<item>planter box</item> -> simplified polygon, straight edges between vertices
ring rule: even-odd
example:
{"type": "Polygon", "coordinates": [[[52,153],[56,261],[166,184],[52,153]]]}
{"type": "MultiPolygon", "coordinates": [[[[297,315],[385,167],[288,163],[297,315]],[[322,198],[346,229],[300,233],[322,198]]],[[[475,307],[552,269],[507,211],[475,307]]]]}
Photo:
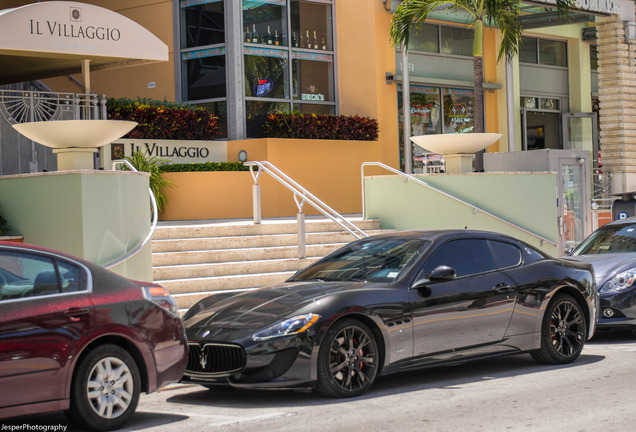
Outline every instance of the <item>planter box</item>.
{"type": "Polygon", "coordinates": [[[24,237],[22,236],[0,236],[0,241],[18,243],[23,243],[24,241],[24,237]]]}

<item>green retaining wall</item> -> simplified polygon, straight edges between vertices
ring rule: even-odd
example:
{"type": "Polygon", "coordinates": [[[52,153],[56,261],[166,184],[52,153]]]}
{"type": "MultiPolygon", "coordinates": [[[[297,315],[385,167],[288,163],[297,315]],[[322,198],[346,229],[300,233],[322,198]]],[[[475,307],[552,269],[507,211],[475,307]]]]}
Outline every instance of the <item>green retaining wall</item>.
{"type": "Polygon", "coordinates": [[[556,173],[499,173],[420,175],[415,177],[440,190],[471,204],[467,206],[443,194],[400,176],[375,176],[365,177],[365,209],[367,218],[381,218],[383,227],[402,230],[421,229],[474,229],[500,232],[523,240],[554,256],[558,255],[557,201],[556,196],[556,173]],[[523,230],[490,216],[484,212],[493,214],[536,235],[529,234],[523,230]]]}
{"type": "MultiPolygon", "coordinates": [[[[63,251],[102,265],[111,263],[136,247],[147,235],[150,225],[149,177],[147,173],[108,171],[75,170],[56,172],[7,176],[0,177],[0,212],[13,229],[10,234],[24,236],[24,242],[63,251]]],[[[131,279],[152,281],[152,263],[150,243],[135,256],[110,269],[131,279]]]]}

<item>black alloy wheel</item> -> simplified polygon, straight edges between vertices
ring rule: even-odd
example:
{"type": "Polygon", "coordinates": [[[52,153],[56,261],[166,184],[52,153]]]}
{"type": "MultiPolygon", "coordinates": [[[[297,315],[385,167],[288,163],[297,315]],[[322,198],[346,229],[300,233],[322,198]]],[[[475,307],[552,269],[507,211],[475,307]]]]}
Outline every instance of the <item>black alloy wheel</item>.
{"type": "Polygon", "coordinates": [[[534,359],[542,363],[553,364],[564,364],[572,362],[580,355],[587,337],[587,330],[585,317],[582,309],[578,302],[571,295],[559,294],[551,301],[546,310],[543,321],[541,335],[541,348],[531,354],[534,359]]]}
{"type": "Polygon", "coordinates": [[[74,377],[71,392],[71,403],[67,415],[74,423],[86,429],[103,431],[117,429],[121,427],[134,413],[138,404],[141,387],[141,381],[138,367],[131,355],[121,347],[114,345],[103,345],[94,349],[81,359],[74,377]]]}
{"type": "Polygon", "coordinates": [[[371,386],[376,376],[379,364],[378,346],[373,334],[367,326],[355,319],[345,319],[338,322],[328,330],[321,344],[318,357],[318,380],[317,391],[321,394],[328,397],[352,397],[361,394],[371,386]]]}

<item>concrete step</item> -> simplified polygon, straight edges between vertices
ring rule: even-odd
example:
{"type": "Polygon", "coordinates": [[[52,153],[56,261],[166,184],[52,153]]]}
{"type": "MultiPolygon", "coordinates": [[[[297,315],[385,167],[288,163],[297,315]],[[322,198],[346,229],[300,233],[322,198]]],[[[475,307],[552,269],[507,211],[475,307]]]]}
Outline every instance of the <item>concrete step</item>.
{"type": "MultiPolygon", "coordinates": [[[[244,236],[278,234],[297,234],[297,226],[295,218],[264,219],[260,225],[248,220],[203,221],[178,221],[159,224],[153,236],[153,240],[186,238],[244,236]]],[[[346,231],[333,221],[326,219],[306,218],[305,229],[307,233],[313,232],[346,231]]],[[[380,229],[380,221],[376,219],[364,220],[359,217],[348,217],[346,218],[364,231],[380,229]]]]}
{"type": "MultiPolygon", "coordinates": [[[[155,281],[169,290],[174,297],[180,309],[186,309],[213,292],[229,290],[241,291],[281,283],[290,277],[296,272],[355,239],[352,235],[330,220],[309,217],[306,221],[306,259],[298,259],[298,239],[296,218],[265,219],[262,224],[256,225],[250,220],[164,222],[159,224],[152,241],[153,276],[155,281]]],[[[353,217],[349,219],[370,235],[382,233],[379,220],[365,220],[353,217]]]]}
{"type": "MultiPolygon", "coordinates": [[[[153,252],[152,261],[154,267],[207,263],[218,263],[245,260],[279,259],[298,258],[298,248],[296,244],[292,246],[279,246],[252,248],[242,248],[215,250],[200,250],[169,252],[153,252]]],[[[324,256],[336,249],[344,245],[346,243],[327,243],[329,244],[307,245],[306,249],[307,255],[315,257],[324,256]]]]}
{"type": "Polygon", "coordinates": [[[162,281],[175,279],[196,278],[215,276],[246,275],[282,272],[292,270],[296,271],[303,268],[319,259],[319,256],[302,260],[297,258],[258,260],[195,264],[154,267],[153,274],[154,279],[162,281]]]}

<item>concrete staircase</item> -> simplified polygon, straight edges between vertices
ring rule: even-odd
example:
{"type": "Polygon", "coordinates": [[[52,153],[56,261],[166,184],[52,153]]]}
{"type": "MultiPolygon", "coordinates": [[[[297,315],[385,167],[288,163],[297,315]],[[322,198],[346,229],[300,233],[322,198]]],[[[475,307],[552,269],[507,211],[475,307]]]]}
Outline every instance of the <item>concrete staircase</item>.
{"type": "MultiPolygon", "coordinates": [[[[299,260],[296,218],[267,219],[257,226],[250,220],[159,222],[152,240],[153,279],[171,292],[180,309],[186,309],[214,291],[248,289],[282,282],[299,270],[345,244],[356,239],[331,220],[307,217],[306,221],[307,243],[307,259],[299,260]]],[[[354,223],[370,235],[381,233],[379,220],[364,220],[360,217],[347,217],[354,223]]]]}

